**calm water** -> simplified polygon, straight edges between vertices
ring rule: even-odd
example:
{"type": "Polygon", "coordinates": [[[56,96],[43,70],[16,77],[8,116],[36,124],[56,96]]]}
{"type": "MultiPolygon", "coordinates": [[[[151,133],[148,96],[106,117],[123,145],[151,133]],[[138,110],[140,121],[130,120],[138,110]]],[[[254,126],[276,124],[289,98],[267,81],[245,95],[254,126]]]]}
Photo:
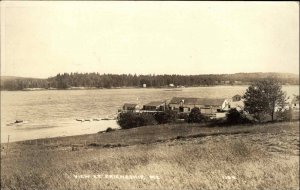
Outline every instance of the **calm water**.
{"type": "MultiPolygon", "coordinates": [[[[229,98],[236,94],[243,94],[248,86],[218,86],[216,87],[183,88],[182,91],[172,91],[165,89],[123,89],[79,90],[73,90],[33,91],[5,91],[1,92],[1,142],[6,142],[9,134],[10,136],[10,141],[16,141],[48,137],[76,135],[83,134],[95,133],[99,131],[104,130],[108,127],[117,128],[116,121],[100,121],[80,122],[75,119],[97,119],[116,116],[117,112],[125,102],[138,103],[142,105],[151,101],[171,99],[174,96],[180,96],[206,98],[229,98]],[[18,119],[23,120],[27,123],[23,124],[10,126],[6,125],[13,122],[18,119]]],[[[295,94],[299,94],[299,86],[286,86],[282,88],[291,97],[295,94]]]]}

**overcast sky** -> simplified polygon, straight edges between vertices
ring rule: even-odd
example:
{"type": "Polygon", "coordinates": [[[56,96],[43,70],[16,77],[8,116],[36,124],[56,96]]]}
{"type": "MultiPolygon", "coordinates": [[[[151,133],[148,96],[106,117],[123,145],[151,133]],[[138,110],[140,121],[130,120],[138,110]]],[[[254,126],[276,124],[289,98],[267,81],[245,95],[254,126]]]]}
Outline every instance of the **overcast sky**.
{"type": "Polygon", "coordinates": [[[299,4],[295,2],[149,2],[99,2],[95,1],[83,2],[74,1],[68,2],[49,1],[45,2],[1,2],[1,75],[47,78],[63,72],[81,72],[154,74],[210,74],[248,72],[281,72],[298,73],[299,69],[299,4]]]}

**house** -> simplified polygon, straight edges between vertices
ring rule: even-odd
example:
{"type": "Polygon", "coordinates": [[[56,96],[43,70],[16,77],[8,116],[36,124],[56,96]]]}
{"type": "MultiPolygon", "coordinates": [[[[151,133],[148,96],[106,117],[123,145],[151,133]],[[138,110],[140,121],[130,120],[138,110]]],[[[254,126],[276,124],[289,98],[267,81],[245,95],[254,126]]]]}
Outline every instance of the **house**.
{"type": "Polygon", "coordinates": [[[125,103],[123,106],[123,111],[132,111],[133,112],[138,110],[139,109],[139,105],[134,103],[125,103]]]}
{"type": "Polygon", "coordinates": [[[295,96],[291,102],[291,108],[294,109],[298,109],[299,111],[299,96],[295,96]]]}
{"type": "Polygon", "coordinates": [[[232,98],[228,100],[229,104],[229,108],[232,109],[237,109],[239,111],[244,109],[244,102],[242,96],[237,94],[238,95],[233,96],[232,98]]]}
{"type": "Polygon", "coordinates": [[[234,84],[242,84],[242,81],[234,81],[234,84]]]}
{"type": "Polygon", "coordinates": [[[155,101],[151,102],[147,104],[143,105],[143,110],[150,111],[164,111],[166,106],[166,102],[160,101],[155,101]]]}
{"type": "Polygon", "coordinates": [[[190,112],[192,108],[196,107],[200,107],[199,106],[197,103],[197,98],[192,98],[178,97],[174,97],[170,100],[169,105],[169,109],[174,110],[179,112],[183,112],[186,113],[190,112]]]}
{"type": "Polygon", "coordinates": [[[175,110],[182,113],[189,113],[192,109],[196,107],[199,108],[201,113],[203,114],[210,115],[214,114],[218,112],[228,111],[230,109],[229,104],[229,103],[226,99],[222,99],[202,98],[193,98],[177,97],[173,97],[169,103],[169,107],[171,110],[175,110]]]}
{"type": "Polygon", "coordinates": [[[240,101],[242,100],[242,96],[237,94],[238,95],[233,96],[232,99],[233,102],[240,101]]]}

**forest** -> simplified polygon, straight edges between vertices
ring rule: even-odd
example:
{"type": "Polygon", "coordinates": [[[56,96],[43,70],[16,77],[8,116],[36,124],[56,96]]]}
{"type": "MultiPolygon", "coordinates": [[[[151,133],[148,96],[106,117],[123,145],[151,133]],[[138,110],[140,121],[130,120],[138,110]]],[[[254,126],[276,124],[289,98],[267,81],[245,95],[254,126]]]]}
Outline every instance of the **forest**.
{"type": "Polygon", "coordinates": [[[46,79],[28,78],[18,77],[9,77],[1,76],[1,90],[21,90],[33,88],[53,89],[67,89],[73,87],[100,88],[111,88],[134,87],[142,87],[144,83],[148,87],[158,88],[170,86],[171,83],[173,87],[180,86],[188,87],[197,86],[231,85],[247,85],[258,80],[270,78],[276,79],[282,84],[299,85],[299,76],[295,74],[283,73],[247,73],[225,74],[185,75],[179,75],[175,74],[171,75],[166,74],[162,75],[148,74],[149,75],[126,74],[101,74],[93,72],[95,73],[60,73],[53,77],[50,77],[46,79]]]}

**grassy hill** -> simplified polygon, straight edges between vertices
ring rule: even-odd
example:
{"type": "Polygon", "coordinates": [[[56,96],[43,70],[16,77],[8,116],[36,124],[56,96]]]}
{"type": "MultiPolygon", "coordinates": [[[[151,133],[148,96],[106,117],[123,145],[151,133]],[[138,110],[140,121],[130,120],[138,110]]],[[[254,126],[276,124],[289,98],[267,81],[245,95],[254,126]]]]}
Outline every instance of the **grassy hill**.
{"type": "Polygon", "coordinates": [[[1,189],[132,189],[297,189],[299,185],[299,122],[286,122],[282,123],[264,124],[250,126],[218,127],[206,127],[205,125],[185,124],[150,126],[126,130],[120,130],[104,133],[71,137],[44,139],[16,143],[12,143],[6,156],[6,145],[2,143],[1,154],[1,189]]]}

